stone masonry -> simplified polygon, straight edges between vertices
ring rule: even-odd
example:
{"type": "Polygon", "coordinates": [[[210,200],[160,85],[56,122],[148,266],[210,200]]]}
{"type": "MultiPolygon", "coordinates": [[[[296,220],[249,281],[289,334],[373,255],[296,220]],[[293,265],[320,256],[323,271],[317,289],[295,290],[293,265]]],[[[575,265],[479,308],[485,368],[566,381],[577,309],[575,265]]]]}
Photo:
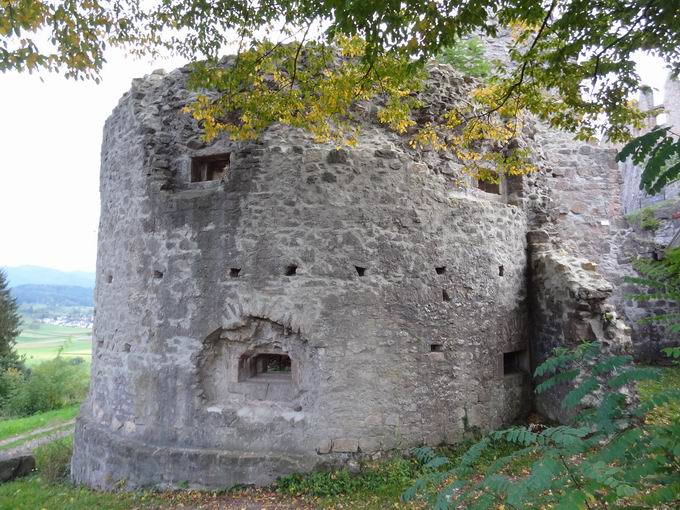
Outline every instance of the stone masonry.
{"type": "MultiPolygon", "coordinates": [[[[411,149],[407,139],[378,126],[369,107],[357,147],[348,150],[315,143],[307,133],[273,125],[256,142],[234,143],[225,138],[203,144],[199,127],[181,109],[195,97],[186,88],[186,68],[167,74],[158,72],[136,81],[106,122],[102,152],[101,199],[92,387],[77,421],[72,469],[73,481],[100,488],[154,486],[227,487],[237,483],[266,484],[281,475],[418,445],[454,442],[470,432],[501,427],[531,409],[530,371],[556,344],[573,342],[580,332],[626,347],[625,330],[611,340],[599,326],[610,289],[602,277],[617,273],[618,178],[611,151],[571,141],[536,124],[522,136],[535,150],[540,173],[502,183],[499,195],[477,189],[451,155],[411,149]],[[527,232],[539,230],[530,240],[542,255],[528,257],[527,232]],[[566,252],[595,260],[573,262],[566,252]],[[588,323],[576,336],[562,333],[588,323]],[[600,294],[582,297],[593,285],[600,294]]],[[[472,81],[443,66],[435,66],[425,98],[430,108],[441,109],[469,89],[472,81]]]]}

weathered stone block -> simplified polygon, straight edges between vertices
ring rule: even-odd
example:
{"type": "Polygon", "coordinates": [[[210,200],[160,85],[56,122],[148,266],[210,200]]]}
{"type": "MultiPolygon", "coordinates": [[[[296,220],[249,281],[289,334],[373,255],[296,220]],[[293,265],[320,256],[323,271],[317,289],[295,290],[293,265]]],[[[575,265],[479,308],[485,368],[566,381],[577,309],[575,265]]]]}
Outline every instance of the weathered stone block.
{"type": "Polygon", "coordinates": [[[7,459],[0,459],[0,482],[4,482],[13,480],[17,478],[29,475],[36,468],[35,458],[31,455],[27,455],[23,456],[15,457],[7,459]]]}

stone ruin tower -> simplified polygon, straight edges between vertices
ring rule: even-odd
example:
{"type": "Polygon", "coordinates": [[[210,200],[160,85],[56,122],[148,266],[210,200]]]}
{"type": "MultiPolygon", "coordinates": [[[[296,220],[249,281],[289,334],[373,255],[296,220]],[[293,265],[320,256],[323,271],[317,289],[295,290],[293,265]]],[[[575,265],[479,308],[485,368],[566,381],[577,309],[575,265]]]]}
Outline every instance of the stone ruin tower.
{"type": "MultiPolygon", "coordinates": [[[[100,221],[91,391],[77,422],[72,472],[74,481],[96,487],[178,486],[225,487],[238,483],[265,484],[281,475],[422,444],[454,443],[470,431],[491,429],[513,421],[531,406],[529,369],[555,345],[580,340],[585,333],[620,338],[621,325],[612,333],[600,318],[611,288],[590,264],[557,249],[561,232],[604,265],[609,255],[579,238],[574,225],[590,215],[612,216],[610,154],[535,130],[526,135],[563,155],[559,162],[540,155],[546,170],[534,177],[505,182],[495,187],[468,182],[453,158],[430,151],[414,151],[403,138],[370,121],[370,110],[357,147],[347,151],[315,143],[306,133],[274,125],[255,142],[237,144],[223,138],[204,145],[199,128],[181,109],[194,98],[185,88],[186,68],[167,74],[157,72],[135,82],[106,123],[102,148],[100,221]],[[550,195],[567,171],[578,172],[573,162],[603,178],[588,183],[587,194],[604,196],[595,209],[551,201],[550,195]]],[[[442,106],[471,83],[445,66],[434,68],[428,101],[442,106]]],[[[591,229],[610,232],[595,220],[591,229]]]]}

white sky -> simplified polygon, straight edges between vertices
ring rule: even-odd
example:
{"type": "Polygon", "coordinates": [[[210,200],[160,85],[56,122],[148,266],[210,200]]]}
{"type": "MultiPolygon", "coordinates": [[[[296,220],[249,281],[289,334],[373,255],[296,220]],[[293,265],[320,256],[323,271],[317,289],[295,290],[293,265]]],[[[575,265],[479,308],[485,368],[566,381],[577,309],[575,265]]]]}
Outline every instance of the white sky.
{"type": "MultiPolygon", "coordinates": [[[[104,122],[120,98],[129,88],[132,79],[149,73],[156,68],[172,69],[182,65],[181,61],[148,62],[128,59],[119,53],[109,55],[109,61],[103,72],[103,82],[98,85],[93,82],[75,82],[56,75],[43,75],[44,83],[37,76],[14,73],[0,74],[0,266],[39,265],[64,270],[80,270],[91,271],[95,270],[99,199],[98,189],[100,144],[104,122]]],[[[659,59],[641,56],[639,60],[639,71],[645,83],[659,90],[655,95],[657,104],[661,101],[666,72],[659,59]]]]}

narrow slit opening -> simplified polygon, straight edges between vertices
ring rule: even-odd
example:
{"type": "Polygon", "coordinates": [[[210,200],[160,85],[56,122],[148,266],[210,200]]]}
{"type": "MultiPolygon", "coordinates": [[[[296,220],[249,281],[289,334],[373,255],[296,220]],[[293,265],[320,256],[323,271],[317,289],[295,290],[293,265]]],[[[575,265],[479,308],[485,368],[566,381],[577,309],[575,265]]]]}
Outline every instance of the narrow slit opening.
{"type": "Polygon", "coordinates": [[[451,298],[448,292],[444,289],[442,291],[442,297],[443,301],[447,302],[451,301],[451,298]]]}
{"type": "Polygon", "coordinates": [[[498,268],[498,272],[499,276],[504,276],[504,267],[503,265],[499,265],[498,268]]]}

